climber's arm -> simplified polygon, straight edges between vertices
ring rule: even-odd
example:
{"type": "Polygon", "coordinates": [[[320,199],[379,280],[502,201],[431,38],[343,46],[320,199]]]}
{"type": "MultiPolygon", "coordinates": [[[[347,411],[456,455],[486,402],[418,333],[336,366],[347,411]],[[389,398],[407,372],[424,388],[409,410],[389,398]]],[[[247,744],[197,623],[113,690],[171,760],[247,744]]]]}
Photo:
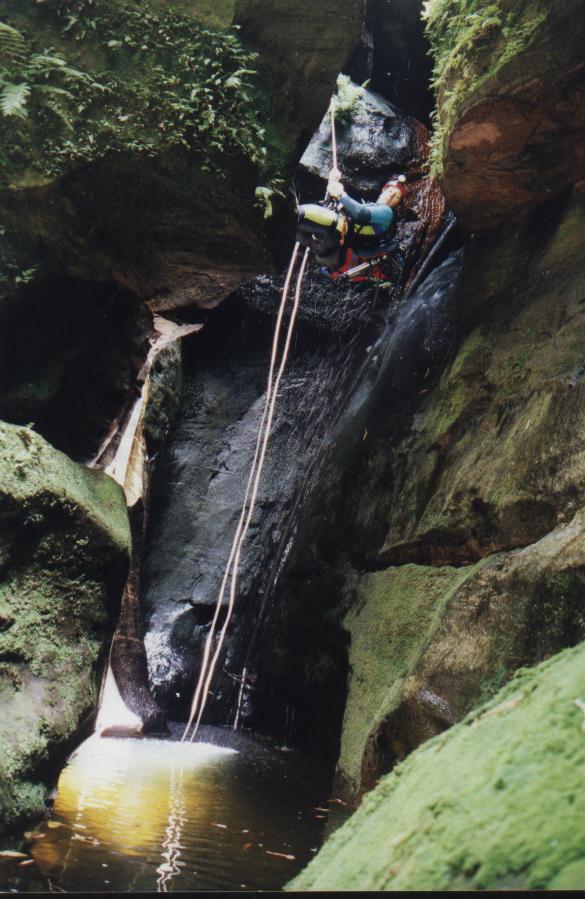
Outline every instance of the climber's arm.
{"type": "Polygon", "coordinates": [[[360,204],[348,195],[344,193],[340,198],[340,204],[344,210],[354,222],[360,225],[365,225],[370,224],[379,226],[381,230],[385,231],[391,226],[393,219],[393,213],[392,209],[384,204],[360,204]]]}

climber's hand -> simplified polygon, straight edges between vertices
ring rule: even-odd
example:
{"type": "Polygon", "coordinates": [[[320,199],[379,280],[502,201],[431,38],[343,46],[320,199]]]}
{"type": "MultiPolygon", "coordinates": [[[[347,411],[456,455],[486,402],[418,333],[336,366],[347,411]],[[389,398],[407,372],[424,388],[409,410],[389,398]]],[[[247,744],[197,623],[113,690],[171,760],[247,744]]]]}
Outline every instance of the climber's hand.
{"type": "Polygon", "coordinates": [[[342,183],[338,180],[330,177],[328,184],[327,191],[330,197],[334,199],[339,199],[344,192],[344,188],[342,183]]]}
{"type": "Polygon", "coordinates": [[[330,171],[329,176],[329,180],[340,181],[341,177],[341,173],[339,169],[335,167],[333,167],[330,171]]]}

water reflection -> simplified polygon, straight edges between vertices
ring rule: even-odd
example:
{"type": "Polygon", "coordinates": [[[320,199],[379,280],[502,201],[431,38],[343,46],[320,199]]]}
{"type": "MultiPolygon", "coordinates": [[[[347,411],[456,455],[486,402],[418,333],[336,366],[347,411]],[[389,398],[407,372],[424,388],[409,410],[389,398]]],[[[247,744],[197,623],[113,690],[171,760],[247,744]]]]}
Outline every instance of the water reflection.
{"type": "Polygon", "coordinates": [[[37,866],[57,889],[72,891],[133,891],[238,890],[279,889],[311,859],[320,844],[327,815],[321,814],[325,794],[296,762],[250,743],[238,746],[238,751],[208,744],[184,744],[169,741],[104,738],[93,737],[84,743],[61,774],[53,819],[40,825],[31,850],[37,866]]]}
{"type": "Polygon", "coordinates": [[[181,849],[186,848],[181,843],[182,830],[187,820],[186,809],[183,797],[183,789],[184,771],[182,765],[178,770],[173,766],[171,774],[171,779],[169,795],[169,815],[163,847],[166,850],[162,853],[163,861],[157,869],[158,874],[157,887],[157,892],[167,892],[169,883],[173,877],[181,873],[181,867],[186,864],[180,859],[181,849]]]}

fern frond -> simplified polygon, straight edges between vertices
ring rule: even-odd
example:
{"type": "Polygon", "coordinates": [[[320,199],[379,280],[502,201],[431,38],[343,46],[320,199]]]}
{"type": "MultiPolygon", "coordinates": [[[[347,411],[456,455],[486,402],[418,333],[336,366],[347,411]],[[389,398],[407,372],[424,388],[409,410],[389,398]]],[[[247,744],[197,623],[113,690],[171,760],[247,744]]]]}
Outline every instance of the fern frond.
{"type": "Polygon", "coordinates": [[[69,91],[64,88],[57,87],[52,85],[46,85],[32,85],[32,91],[36,94],[50,95],[63,97],[72,102],[75,100],[75,96],[69,91]]]}
{"type": "Polygon", "coordinates": [[[26,118],[28,114],[26,107],[27,100],[30,94],[30,85],[23,83],[19,84],[9,83],[5,83],[0,91],[0,110],[4,116],[14,116],[22,118],[26,118]]]}
{"type": "Polygon", "coordinates": [[[89,84],[94,80],[90,75],[77,69],[70,67],[63,58],[45,53],[41,54],[32,54],[30,61],[30,68],[36,75],[47,75],[53,73],[58,73],[68,80],[79,81],[89,84]]]}
{"type": "Polygon", "coordinates": [[[27,51],[25,39],[21,32],[5,23],[0,21],[0,57],[3,61],[5,70],[24,64],[27,56],[27,51]],[[5,66],[7,61],[8,67],[5,66]]]}
{"type": "Polygon", "coordinates": [[[72,131],[73,127],[66,110],[61,107],[57,101],[50,99],[44,103],[44,109],[52,112],[55,117],[57,117],[67,130],[72,131]]]}

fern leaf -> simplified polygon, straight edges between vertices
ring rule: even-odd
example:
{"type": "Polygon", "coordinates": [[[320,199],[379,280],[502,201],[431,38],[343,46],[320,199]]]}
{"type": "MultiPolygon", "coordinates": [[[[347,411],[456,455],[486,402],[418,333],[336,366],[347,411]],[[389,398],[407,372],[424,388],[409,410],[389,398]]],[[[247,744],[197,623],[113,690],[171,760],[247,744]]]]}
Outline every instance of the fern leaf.
{"type": "Polygon", "coordinates": [[[89,82],[93,80],[88,74],[79,70],[69,66],[64,58],[48,53],[36,53],[31,56],[30,63],[30,67],[38,74],[43,75],[47,75],[51,73],[57,73],[75,80],[89,82]]]}
{"type": "Polygon", "coordinates": [[[52,112],[59,120],[68,131],[73,131],[73,127],[71,121],[66,112],[55,100],[48,100],[44,105],[45,110],[52,112]]]}
{"type": "Polygon", "coordinates": [[[4,116],[14,116],[22,118],[27,117],[28,113],[26,107],[27,100],[30,94],[30,86],[25,83],[18,84],[10,83],[5,83],[0,92],[0,109],[4,116]]]}
{"type": "Polygon", "coordinates": [[[24,37],[21,32],[5,23],[0,21],[0,55],[11,67],[22,65],[25,61],[26,55],[26,45],[24,37]]]}
{"type": "Polygon", "coordinates": [[[35,94],[39,93],[45,95],[49,95],[63,97],[72,102],[75,100],[75,96],[69,91],[65,89],[51,85],[33,85],[32,88],[35,94]]]}

